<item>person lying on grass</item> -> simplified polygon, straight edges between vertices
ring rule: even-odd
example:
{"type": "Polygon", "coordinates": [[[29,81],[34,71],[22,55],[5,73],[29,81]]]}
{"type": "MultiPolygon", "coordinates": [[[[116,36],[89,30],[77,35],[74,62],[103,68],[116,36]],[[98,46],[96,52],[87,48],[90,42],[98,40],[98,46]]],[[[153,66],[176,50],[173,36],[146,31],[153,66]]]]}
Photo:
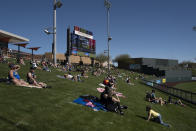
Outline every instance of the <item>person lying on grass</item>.
{"type": "Polygon", "coordinates": [[[159,123],[167,127],[170,127],[170,125],[166,123],[165,124],[162,120],[162,118],[161,114],[155,111],[151,108],[152,107],[148,105],[147,107],[146,105],[146,110],[148,113],[147,121],[151,120],[150,119],[159,123]]]}
{"type": "Polygon", "coordinates": [[[36,81],[35,68],[31,67],[28,73],[27,74],[27,81],[29,84],[44,88],[48,87],[46,86],[48,85],[42,82],[38,82],[36,81]]]}
{"type": "Polygon", "coordinates": [[[168,101],[169,104],[175,104],[183,106],[185,106],[185,103],[184,105],[180,99],[179,99],[176,101],[175,102],[173,101],[171,96],[169,96],[168,101]]]}
{"type": "Polygon", "coordinates": [[[81,77],[81,75],[79,74],[74,76],[70,74],[72,73],[67,73],[69,74],[64,74],[64,77],[67,79],[77,82],[82,82],[81,77]]]}

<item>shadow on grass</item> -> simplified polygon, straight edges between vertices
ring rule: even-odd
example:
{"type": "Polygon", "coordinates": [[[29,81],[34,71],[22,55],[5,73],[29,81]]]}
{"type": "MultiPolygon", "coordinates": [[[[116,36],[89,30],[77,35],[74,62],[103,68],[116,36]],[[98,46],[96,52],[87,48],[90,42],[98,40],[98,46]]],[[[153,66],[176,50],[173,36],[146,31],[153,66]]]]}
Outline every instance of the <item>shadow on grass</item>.
{"type": "Polygon", "coordinates": [[[0,78],[0,82],[6,82],[9,81],[5,78],[0,78]]]}
{"type": "Polygon", "coordinates": [[[144,120],[146,120],[146,117],[138,115],[135,116],[144,120]]]}
{"type": "Polygon", "coordinates": [[[18,125],[12,121],[5,118],[1,116],[0,117],[0,121],[3,121],[21,130],[22,131],[28,131],[24,126],[20,125],[18,125]]]}

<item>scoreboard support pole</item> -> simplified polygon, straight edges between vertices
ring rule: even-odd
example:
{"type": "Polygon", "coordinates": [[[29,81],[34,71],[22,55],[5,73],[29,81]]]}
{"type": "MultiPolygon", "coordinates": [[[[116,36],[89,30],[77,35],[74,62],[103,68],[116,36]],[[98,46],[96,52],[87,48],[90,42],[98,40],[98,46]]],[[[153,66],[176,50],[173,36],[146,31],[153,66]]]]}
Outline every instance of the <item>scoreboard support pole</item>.
{"type": "Polygon", "coordinates": [[[70,64],[70,59],[71,49],[70,45],[71,47],[71,38],[70,27],[68,27],[67,30],[67,46],[66,59],[67,63],[70,64]]]}

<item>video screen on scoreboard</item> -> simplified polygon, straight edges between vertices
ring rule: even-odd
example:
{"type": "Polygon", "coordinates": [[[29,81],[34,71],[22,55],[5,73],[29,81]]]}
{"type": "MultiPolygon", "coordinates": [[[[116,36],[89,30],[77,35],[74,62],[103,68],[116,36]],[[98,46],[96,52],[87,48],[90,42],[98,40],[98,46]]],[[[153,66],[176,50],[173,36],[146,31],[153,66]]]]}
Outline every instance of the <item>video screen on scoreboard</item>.
{"type": "Polygon", "coordinates": [[[92,39],[90,39],[86,37],[77,35],[72,33],[71,36],[71,38],[72,42],[71,40],[72,45],[70,46],[72,46],[72,50],[77,50],[82,52],[86,52],[90,53],[95,54],[96,41],[92,39]]]}

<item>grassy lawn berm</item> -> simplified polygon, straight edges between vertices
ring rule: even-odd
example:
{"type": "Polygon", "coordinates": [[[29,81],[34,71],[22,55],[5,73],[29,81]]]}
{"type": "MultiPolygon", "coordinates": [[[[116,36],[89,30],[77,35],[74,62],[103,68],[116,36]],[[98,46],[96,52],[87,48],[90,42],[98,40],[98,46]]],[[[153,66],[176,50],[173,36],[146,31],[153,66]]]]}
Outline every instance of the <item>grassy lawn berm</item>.
{"type": "MultiPolygon", "coordinates": [[[[129,107],[125,112],[124,116],[109,112],[100,111],[96,112],[90,108],[75,104],[72,101],[81,95],[88,94],[94,95],[99,97],[100,94],[96,91],[99,83],[102,82],[104,75],[97,77],[91,76],[83,82],[78,83],[58,78],[55,76],[64,74],[53,68],[52,72],[47,72],[39,70],[36,70],[38,80],[45,82],[53,88],[49,89],[36,89],[21,87],[16,87],[16,86],[4,83],[0,83],[0,130],[3,131],[15,130],[34,131],[68,131],[70,130],[77,131],[150,131],[170,130],[177,131],[195,131],[196,127],[196,109],[194,105],[182,107],[177,105],[165,105],[162,107],[157,104],[153,104],[149,103],[144,100],[145,95],[145,91],[151,91],[150,87],[140,84],[139,81],[134,81],[137,86],[129,86],[119,78],[117,86],[119,92],[122,92],[127,98],[121,98],[121,103],[129,107]],[[145,111],[146,105],[150,105],[157,111],[162,114],[163,120],[164,121],[172,125],[172,127],[168,128],[153,122],[148,122],[143,118],[147,115],[145,111]]],[[[8,73],[8,66],[5,64],[0,64],[0,78],[5,78],[8,73]]],[[[22,66],[19,73],[23,79],[25,79],[29,66],[22,66]]],[[[156,91],[156,95],[166,99],[168,96],[160,92],[156,91]]],[[[122,70],[120,72],[128,72],[122,70]]]]}

